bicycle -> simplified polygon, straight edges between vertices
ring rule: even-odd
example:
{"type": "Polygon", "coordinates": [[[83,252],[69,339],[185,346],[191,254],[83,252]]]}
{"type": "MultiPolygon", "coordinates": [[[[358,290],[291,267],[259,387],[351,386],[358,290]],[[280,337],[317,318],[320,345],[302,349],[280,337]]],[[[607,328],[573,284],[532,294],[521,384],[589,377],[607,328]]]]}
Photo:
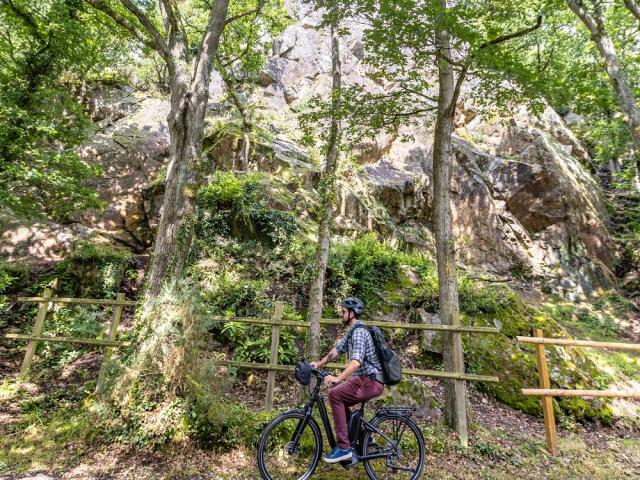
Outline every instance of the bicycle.
{"type": "MultiPolygon", "coordinates": [[[[375,480],[400,478],[410,480],[418,479],[424,467],[425,455],[425,443],[421,430],[411,418],[412,410],[407,407],[380,407],[369,422],[363,418],[365,401],[360,409],[352,412],[348,426],[351,445],[354,450],[353,457],[340,463],[343,468],[352,468],[362,461],[369,479],[375,480]]],[[[260,474],[264,480],[307,480],[314,473],[323,451],[323,440],[320,428],[313,416],[313,410],[316,405],[329,445],[333,449],[336,443],[323,397],[319,390],[328,372],[314,369],[310,372],[316,377],[316,384],[304,408],[285,411],[269,423],[264,429],[259,441],[257,457],[260,474]]]]}

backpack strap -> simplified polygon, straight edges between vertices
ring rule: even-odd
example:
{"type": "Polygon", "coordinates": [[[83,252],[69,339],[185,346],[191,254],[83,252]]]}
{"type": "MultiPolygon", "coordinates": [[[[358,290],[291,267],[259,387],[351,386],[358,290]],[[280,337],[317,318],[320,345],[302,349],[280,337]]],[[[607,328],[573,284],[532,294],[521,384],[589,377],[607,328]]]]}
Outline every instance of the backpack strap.
{"type": "MultiPolygon", "coordinates": [[[[360,328],[364,328],[369,334],[375,349],[375,343],[373,339],[373,337],[366,324],[356,324],[351,330],[348,335],[347,340],[347,346],[351,340],[352,336],[356,329],[360,328]]],[[[374,365],[373,364],[365,355],[365,357],[362,362],[367,362],[372,365],[374,365]]]]}

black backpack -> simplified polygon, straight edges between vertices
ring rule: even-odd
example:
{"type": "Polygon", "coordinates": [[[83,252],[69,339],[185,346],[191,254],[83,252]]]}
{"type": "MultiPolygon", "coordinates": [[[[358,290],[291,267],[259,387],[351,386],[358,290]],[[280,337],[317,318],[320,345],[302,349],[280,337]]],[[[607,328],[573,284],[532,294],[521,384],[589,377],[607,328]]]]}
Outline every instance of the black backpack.
{"type": "Polygon", "coordinates": [[[366,328],[370,334],[382,369],[382,383],[386,385],[395,385],[400,382],[402,375],[402,369],[400,359],[396,352],[391,349],[380,329],[376,326],[372,326],[357,324],[351,332],[350,335],[358,328],[366,328]]]}

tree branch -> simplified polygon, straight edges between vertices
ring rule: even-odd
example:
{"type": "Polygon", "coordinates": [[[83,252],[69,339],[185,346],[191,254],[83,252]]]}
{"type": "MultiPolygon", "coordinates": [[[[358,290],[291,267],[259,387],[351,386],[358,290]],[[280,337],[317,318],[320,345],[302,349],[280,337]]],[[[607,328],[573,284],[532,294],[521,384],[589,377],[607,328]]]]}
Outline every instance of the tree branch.
{"type": "Polygon", "coordinates": [[[9,58],[13,61],[14,65],[18,63],[14,55],[15,49],[11,37],[10,32],[6,30],[0,30],[0,37],[4,38],[8,45],[8,53],[7,51],[9,58]]]}
{"type": "Polygon", "coordinates": [[[581,19],[589,31],[592,36],[597,36],[599,31],[598,24],[591,14],[585,9],[583,4],[581,0],[567,0],[567,3],[572,11],[581,19]]]}
{"type": "MultiPolygon", "coordinates": [[[[448,58],[444,57],[446,61],[454,65],[457,63],[462,66],[458,75],[450,105],[447,107],[447,111],[451,114],[453,109],[455,110],[462,86],[463,83],[469,70],[470,64],[476,54],[471,54],[467,62],[460,64],[458,62],[454,63],[448,58]]],[[[494,46],[525,35],[540,28],[542,24],[543,17],[540,13],[537,18],[536,24],[532,26],[513,33],[503,35],[480,45],[479,50],[494,46]]]]}
{"type": "Polygon", "coordinates": [[[640,21],[640,6],[633,0],[624,0],[624,2],[627,7],[636,18],[640,21]]]}
{"type": "Polygon", "coordinates": [[[542,24],[543,17],[540,13],[537,18],[536,24],[531,27],[509,34],[501,36],[489,41],[482,44],[478,49],[483,49],[488,47],[497,45],[503,43],[512,39],[520,37],[525,35],[540,28],[542,24]]]}
{"type": "Polygon", "coordinates": [[[195,67],[192,82],[198,84],[204,78],[210,74],[213,58],[216,54],[218,49],[220,38],[225,27],[229,3],[229,0],[216,0],[211,12],[209,23],[200,43],[197,56],[195,62],[195,67]]]}
{"type": "Polygon", "coordinates": [[[169,44],[168,47],[174,56],[182,60],[186,59],[188,54],[187,38],[180,14],[179,9],[174,6],[174,0],[162,0],[162,5],[163,5],[166,17],[164,22],[169,44]]]}
{"type": "MultiPolygon", "coordinates": [[[[42,33],[39,28],[36,21],[33,17],[29,12],[24,10],[18,6],[14,4],[12,0],[6,0],[9,8],[13,11],[15,15],[19,17],[23,22],[32,32],[37,39],[42,43],[48,43],[47,35],[42,33]]],[[[49,38],[51,33],[49,32],[49,38]]],[[[2,5],[0,2],[0,6],[2,5]]]]}
{"type": "Polygon", "coordinates": [[[256,17],[259,15],[266,2],[266,0],[260,0],[257,7],[254,9],[238,14],[235,15],[226,19],[225,24],[226,25],[227,25],[241,18],[254,14],[256,15],[256,17]]]}
{"type": "MultiPolygon", "coordinates": [[[[236,56],[229,59],[224,59],[217,55],[219,66],[225,68],[230,66],[247,55],[250,49],[253,45],[250,40],[252,37],[255,27],[255,21],[251,26],[249,33],[247,35],[247,41],[243,51],[236,56]]],[[[255,12],[255,19],[259,15],[264,5],[264,1],[260,0],[259,7],[247,13],[255,12]]],[[[231,23],[228,18],[225,22],[225,26],[231,23]]],[[[264,37],[264,33],[258,37],[258,41],[264,37]]],[[[235,19],[239,18],[237,15],[235,19]]]]}
{"type": "Polygon", "coordinates": [[[158,48],[152,40],[144,35],[137,27],[126,18],[112,8],[102,0],[83,0],[95,9],[100,11],[111,18],[114,22],[127,31],[137,40],[146,46],[154,50],[158,51],[158,48]]]}
{"type": "Polygon", "coordinates": [[[146,14],[131,0],[119,0],[124,7],[135,16],[150,36],[153,41],[156,45],[156,49],[161,55],[165,56],[169,54],[169,50],[165,40],[146,14]]]}
{"type": "Polygon", "coordinates": [[[458,101],[461,89],[464,82],[469,69],[469,65],[465,64],[461,69],[458,75],[452,96],[450,105],[447,108],[447,114],[453,114],[458,101]]]}
{"type": "Polygon", "coordinates": [[[176,12],[173,7],[171,0],[161,0],[165,10],[168,23],[170,28],[166,28],[170,44],[173,38],[171,37],[177,35],[180,30],[178,24],[178,16],[176,12]]]}

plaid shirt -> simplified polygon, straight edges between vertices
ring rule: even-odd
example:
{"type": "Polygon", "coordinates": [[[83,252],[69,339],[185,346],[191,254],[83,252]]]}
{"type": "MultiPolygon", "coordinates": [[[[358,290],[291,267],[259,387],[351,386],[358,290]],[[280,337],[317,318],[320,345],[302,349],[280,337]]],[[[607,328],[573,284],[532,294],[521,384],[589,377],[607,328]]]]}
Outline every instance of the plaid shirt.
{"type": "Polygon", "coordinates": [[[336,343],[335,348],[338,353],[342,354],[348,351],[350,360],[355,360],[359,361],[361,365],[354,373],[355,376],[365,376],[374,375],[381,372],[381,367],[371,335],[366,328],[354,328],[358,325],[364,325],[364,322],[357,320],[353,327],[336,343]]]}

